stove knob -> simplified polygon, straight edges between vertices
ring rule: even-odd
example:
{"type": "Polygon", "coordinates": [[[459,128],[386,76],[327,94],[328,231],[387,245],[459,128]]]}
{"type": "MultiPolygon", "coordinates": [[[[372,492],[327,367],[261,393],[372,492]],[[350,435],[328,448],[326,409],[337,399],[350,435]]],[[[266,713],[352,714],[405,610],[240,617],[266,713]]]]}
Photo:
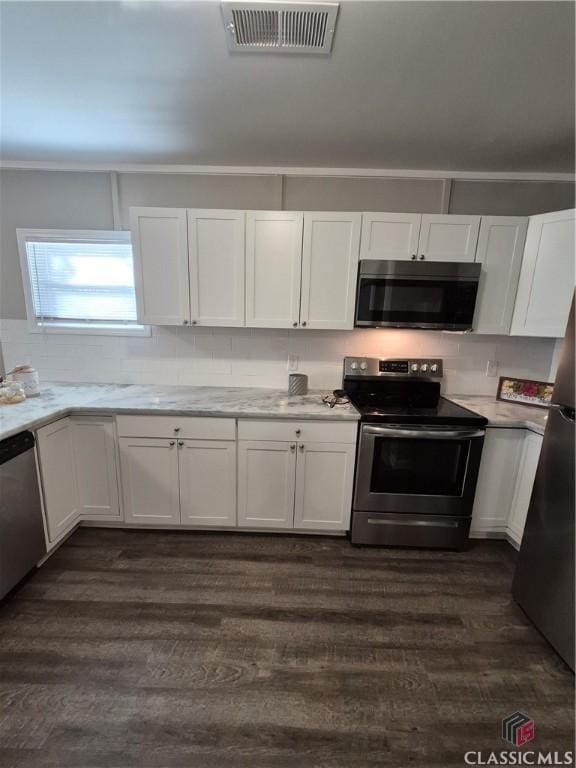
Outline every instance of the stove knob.
{"type": "Polygon", "coordinates": [[[418,373],[419,369],[419,365],[417,363],[413,363],[411,366],[411,371],[414,373],[418,373]]]}
{"type": "Polygon", "coordinates": [[[437,373],[438,371],[438,365],[436,364],[432,364],[430,367],[430,371],[433,373],[437,373]]]}
{"type": "Polygon", "coordinates": [[[358,363],[356,362],[352,362],[350,365],[351,370],[357,370],[358,366],[358,363]]]}
{"type": "Polygon", "coordinates": [[[364,361],[360,363],[360,368],[362,371],[366,371],[368,367],[368,366],[367,362],[364,361]]]}
{"type": "Polygon", "coordinates": [[[420,371],[424,373],[428,371],[428,364],[424,363],[420,365],[420,371]]]}

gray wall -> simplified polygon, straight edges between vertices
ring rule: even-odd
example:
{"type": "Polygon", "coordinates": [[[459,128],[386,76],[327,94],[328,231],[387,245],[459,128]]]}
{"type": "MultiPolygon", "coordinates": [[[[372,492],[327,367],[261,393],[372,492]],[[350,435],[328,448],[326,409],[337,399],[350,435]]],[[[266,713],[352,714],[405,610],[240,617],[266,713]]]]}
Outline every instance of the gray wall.
{"type": "MultiPolygon", "coordinates": [[[[146,174],[119,174],[119,203],[122,226],[127,227],[129,206],[150,205],[186,207],[258,209],[321,210],[440,212],[443,208],[443,182],[439,180],[360,178],[146,174]]],[[[0,178],[0,318],[25,319],[25,308],[16,238],[16,227],[113,229],[113,215],[110,175],[106,173],[1,170],[0,178]]],[[[523,215],[574,207],[574,185],[564,183],[455,181],[452,185],[449,212],[496,215],[523,215]]]]}

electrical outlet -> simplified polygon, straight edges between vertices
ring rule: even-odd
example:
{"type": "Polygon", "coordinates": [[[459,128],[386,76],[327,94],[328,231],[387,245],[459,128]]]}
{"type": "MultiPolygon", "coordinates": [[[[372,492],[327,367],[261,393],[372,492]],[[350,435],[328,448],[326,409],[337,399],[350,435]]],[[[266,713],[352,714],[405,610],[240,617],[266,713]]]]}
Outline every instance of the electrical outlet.
{"type": "Polygon", "coordinates": [[[296,372],[298,369],[298,363],[299,359],[298,356],[288,354],[287,367],[288,372],[296,372]]]}
{"type": "Polygon", "coordinates": [[[486,377],[496,377],[498,373],[498,369],[499,365],[498,361],[494,360],[488,360],[486,368],[486,377]]]}

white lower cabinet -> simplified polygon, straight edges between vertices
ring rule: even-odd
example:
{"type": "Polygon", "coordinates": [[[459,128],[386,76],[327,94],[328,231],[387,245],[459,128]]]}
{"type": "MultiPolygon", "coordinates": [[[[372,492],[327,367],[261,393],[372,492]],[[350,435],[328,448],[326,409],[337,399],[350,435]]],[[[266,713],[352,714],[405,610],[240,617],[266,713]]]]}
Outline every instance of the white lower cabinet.
{"type": "Polygon", "coordinates": [[[356,443],[356,424],[310,422],[244,421],[239,424],[238,495],[238,523],[240,527],[289,529],[323,531],[346,531],[349,527],[351,510],[356,443]],[[337,433],[343,442],[332,442],[337,433]],[[264,439],[246,439],[260,434],[264,439]],[[314,435],[314,441],[308,441],[305,435],[314,435]]]}
{"type": "Polygon", "coordinates": [[[123,501],[125,521],[130,523],[175,525],[180,523],[177,445],[175,440],[151,438],[124,438],[119,439],[123,501]]]}
{"type": "Polygon", "coordinates": [[[296,455],[296,443],[265,441],[239,441],[238,481],[238,525],[244,527],[293,528],[296,455]]]}
{"type": "Polygon", "coordinates": [[[199,525],[211,527],[228,526],[236,526],[236,441],[183,440],[179,445],[178,454],[180,496],[180,520],[183,525],[199,525]]]}
{"type": "Polygon", "coordinates": [[[76,474],[77,479],[79,512],[82,517],[94,520],[119,520],[121,516],[119,497],[117,457],[114,421],[113,417],[73,416],[71,420],[76,474]]]}
{"type": "Polygon", "coordinates": [[[126,523],[177,526],[233,527],[236,523],[236,459],[235,420],[227,418],[144,416],[118,416],[118,422],[123,505],[126,523]]]}
{"type": "Polygon", "coordinates": [[[508,524],[508,534],[513,543],[519,547],[521,543],[535,478],[542,444],[543,437],[532,432],[528,432],[524,441],[516,482],[508,524]]]}
{"type": "Polygon", "coordinates": [[[506,536],[515,546],[520,547],[543,437],[526,429],[502,428],[487,428],[473,510],[471,529],[471,537],[488,538],[492,536],[506,536]]]}
{"type": "Polygon", "coordinates": [[[40,428],[37,432],[37,446],[40,468],[48,543],[53,544],[73,528],[79,517],[79,498],[75,466],[73,435],[73,426],[70,418],[64,418],[40,428]]]}
{"type": "Polygon", "coordinates": [[[296,472],[296,486],[294,516],[294,527],[298,529],[333,530],[346,530],[349,526],[354,472],[355,444],[308,443],[299,445],[296,472]]]}

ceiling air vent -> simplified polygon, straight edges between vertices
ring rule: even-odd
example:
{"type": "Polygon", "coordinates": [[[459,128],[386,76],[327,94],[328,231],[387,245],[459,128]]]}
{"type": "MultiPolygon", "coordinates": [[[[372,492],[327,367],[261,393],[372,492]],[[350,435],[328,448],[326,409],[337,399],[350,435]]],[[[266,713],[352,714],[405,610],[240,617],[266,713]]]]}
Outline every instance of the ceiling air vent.
{"type": "Polygon", "coordinates": [[[222,4],[223,15],[230,50],[250,52],[311,53],[328,54],[331,50],[339,3],[249,2],[237,2],[225,0],[222,4]]]}

